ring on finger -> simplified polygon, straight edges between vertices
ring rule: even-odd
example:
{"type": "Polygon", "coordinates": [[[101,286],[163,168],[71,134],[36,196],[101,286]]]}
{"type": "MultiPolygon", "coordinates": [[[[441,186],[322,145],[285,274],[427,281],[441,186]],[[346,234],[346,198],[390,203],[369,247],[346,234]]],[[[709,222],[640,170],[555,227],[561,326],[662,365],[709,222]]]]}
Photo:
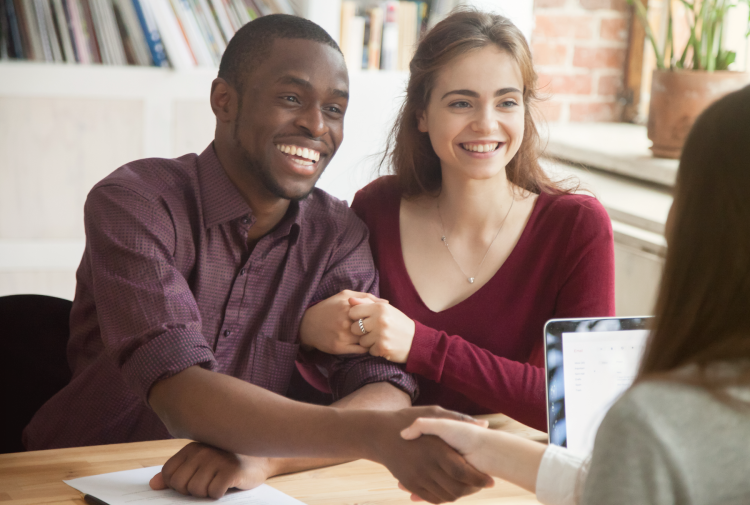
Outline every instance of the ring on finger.
{"type": "Polygon", "coordinates": [[[362,335],[364,335],[368,333],[365,328],[364,326],[364,322],[362,318],[361,317],[358,321],[358,325],[362,335]]]}

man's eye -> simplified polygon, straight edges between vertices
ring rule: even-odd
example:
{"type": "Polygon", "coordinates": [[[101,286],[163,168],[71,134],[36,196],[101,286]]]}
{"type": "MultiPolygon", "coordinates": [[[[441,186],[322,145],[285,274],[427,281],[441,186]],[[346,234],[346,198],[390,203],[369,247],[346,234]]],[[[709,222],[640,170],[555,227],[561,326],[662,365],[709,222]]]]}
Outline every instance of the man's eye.
{"type": "Polygon", "coordinates": [[[282,97],[283,100],[295,103],[299,103],[299,101],[297,98],[297,97],[290,95],[291,96],[286,96],[282,97]]]}
{"type": "Polygon", "coordinates": [[[336,106],[329,106],[331,107],[327,107],[326,111],[327,110],[336,114],[343,114],[343,113],[342,109],[336,106]]]}

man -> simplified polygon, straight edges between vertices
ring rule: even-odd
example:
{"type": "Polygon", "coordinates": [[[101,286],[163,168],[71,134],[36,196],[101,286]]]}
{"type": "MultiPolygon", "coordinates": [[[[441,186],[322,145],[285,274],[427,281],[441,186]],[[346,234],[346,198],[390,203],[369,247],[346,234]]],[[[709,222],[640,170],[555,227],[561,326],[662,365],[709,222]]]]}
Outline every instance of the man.
{"type": "MultiPolygon", "coordinates": [[[[410,443],[400,439],[399,431],[420,415],[437,415],[438,411],[359,411],[408,407],[417,390],[413,379],[397,367],[379,358],[361,357],[343,360],[328,356],[323,364],[338,401],[336,409],[302,404],[284,398],[298,348],[297,337],[304,312],[314,321],[315,302],[337,303],[335,294],[346,288],[373,293],[378,287],[364,227],[344,205],[313,186],[342,142],[344,115],[348,99],[348,78],[343,58],[335,42],[315,24],[293,16],[266,16],[244,26],[229,43],[211,90],[211,105],[217,119],[215,141],[200,155],[187,155],[174,160],[140,160],[121,167],[92,188],[85,207],[86,249],[77,275],[78,285],[71,320],[69,359],[74,373],[70,384],[41,408],[24,433],[26,448],[33,449],[157,439],[172,435],[193,439],[235,454],[254,455],[245,461],[255,469],[256,484],[272,475],[363,456],[386,465],[406,488],[433,502],[451,500],[488,483],[487,477],[470,468],[460,456],[432,437],[410,443]],[[300,456],[327,460],[268,459],[300,456]]],[[[187,479],[185,492],[207,494],[208,484],[187,479]]]]}

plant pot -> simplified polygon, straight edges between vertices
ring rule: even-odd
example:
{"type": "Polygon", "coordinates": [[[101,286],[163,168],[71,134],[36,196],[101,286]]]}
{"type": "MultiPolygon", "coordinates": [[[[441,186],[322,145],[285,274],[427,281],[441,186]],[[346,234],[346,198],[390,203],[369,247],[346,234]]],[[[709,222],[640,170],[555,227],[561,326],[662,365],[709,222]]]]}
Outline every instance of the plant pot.
{"type": "Polygon", "coordinates": [[[711,72],[687,70],[655,70],[653,74],[648,122],[648,138],[653,141],[652,152],[655,157],[678,159],[687,136],[695,120],[710,104],[729,93],[737,90],[750,83],[750,73],[726,71],[711,72]]]}

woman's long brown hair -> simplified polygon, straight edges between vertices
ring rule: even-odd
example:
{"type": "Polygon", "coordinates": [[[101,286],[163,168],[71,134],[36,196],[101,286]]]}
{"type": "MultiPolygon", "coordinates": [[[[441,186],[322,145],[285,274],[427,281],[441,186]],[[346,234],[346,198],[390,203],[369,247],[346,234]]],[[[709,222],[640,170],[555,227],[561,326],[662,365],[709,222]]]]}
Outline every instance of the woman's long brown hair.
{"type": "Polygon", "coordinates": [[[406,98],[389,138],[384,163],[390,158],[391,167],[397,178],[403,195],[409,197],[427,193],[434,193],[440,190],[442,179],[440,160],[432,148],[428,134],[419,131],[417,116],[427,108],[438,72],[459,56],[492,44],[509,53],[519,66],[523,80],[524,124],[524,135],[519,150],[506,167],[507,179],[522,189],[536,193],[545,192],[560,194],[570,192],[574,189],[563,189],[561,184],[552,181],[544,172],[538,162],[541,149],[539,134],[534,121],[535,104],[538,100],[537,76],[533,68],[530,50],[523,35],[511,21],[503,16],[481,12],[467,7],[455,10],[428,32],[420,42],[410,65],[410,77],[407,87],[406,98]]]}
{"type": "MultiPolygon", "coordinates": [[[[658,376],[687,365],[695,365],[704,372],[710,363],[750,360],[750,86],[723,98],[710,107],[698,118],[686,141],[681,158],[675,188],[675,196],[667,230],[668,250],[655,311],[656,318],[640,369],[639,380],[658,376]]],[[[746,374],[726,380],[699,372],[697,381],[700,385],[712,388],[750,380],[746,374]]]]}

